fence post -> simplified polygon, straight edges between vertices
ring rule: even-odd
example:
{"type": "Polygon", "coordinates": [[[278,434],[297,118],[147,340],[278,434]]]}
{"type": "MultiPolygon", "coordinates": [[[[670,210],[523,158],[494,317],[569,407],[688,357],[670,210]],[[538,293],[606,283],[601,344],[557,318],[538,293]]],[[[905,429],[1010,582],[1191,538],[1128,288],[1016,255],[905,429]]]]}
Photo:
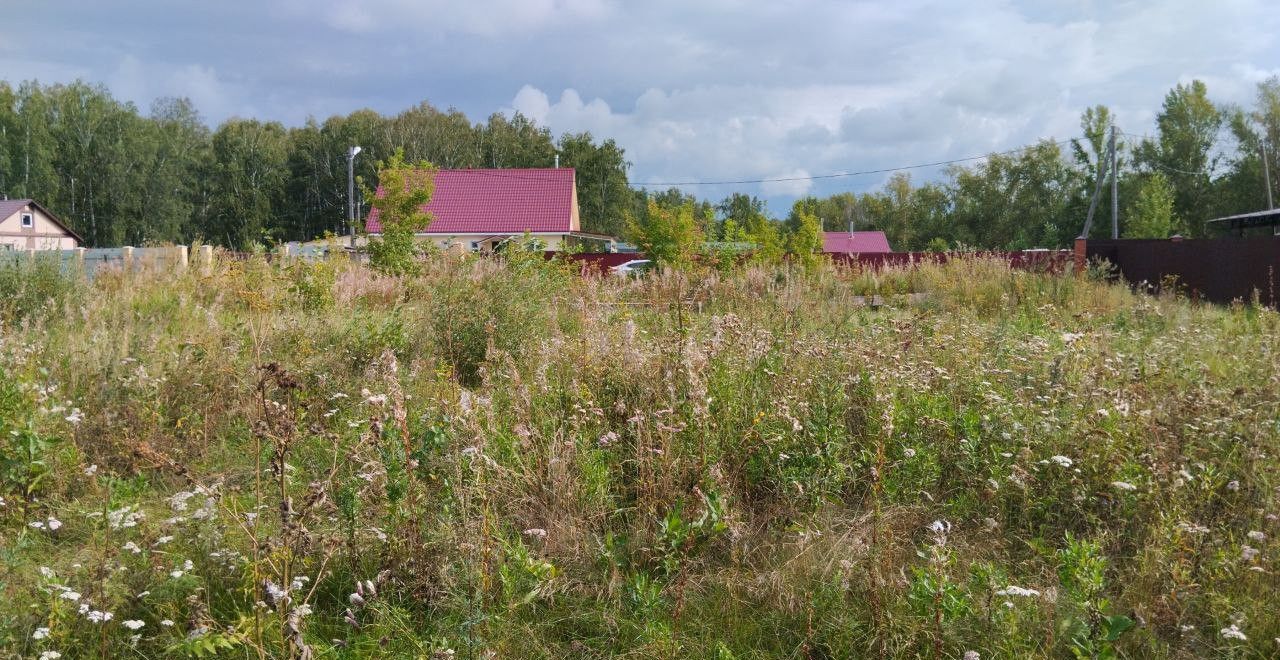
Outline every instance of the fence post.
{"type": "Polygon", "coordinates": [[[124,265],[124,271],[133,271],[134,255],[134,248],[131,246],[126,246],[122,248],[122,254],[124,265]]]}
{"type": "Polygon", "coordinates": [[[85,268],[85,260],[87,249],[83,247],[77,247],[75,250],[75,260],[78,271],[83,273],[85,268]]]}
{"type": "Polygon", "coordinates": [[[208,276],[212,274],[213,249],[211,245],[204,244],[199,246],[199,255],[198,259],[202,276],[208,276]]]}
{"type": "Polygon", "coordinates": [[[1074,244],[1074,271],[1077,276],[1082,276],[1086,270],[1087,254],[1087,239],[1083,238],[1076,238],[1074,244]]]}
{"type": "Polygon", "coordinates": [[[189,267],[189,247],[185,245],[177,245],[175,248],[178,268],[184,271],[189,267]]]}

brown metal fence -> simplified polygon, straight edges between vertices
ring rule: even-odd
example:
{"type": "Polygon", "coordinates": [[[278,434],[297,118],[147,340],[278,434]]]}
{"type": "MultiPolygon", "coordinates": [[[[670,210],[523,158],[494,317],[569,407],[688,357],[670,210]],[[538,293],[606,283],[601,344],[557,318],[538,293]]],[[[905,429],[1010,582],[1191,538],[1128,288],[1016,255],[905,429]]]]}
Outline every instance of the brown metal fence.
{"type": "Polygon", "coordinates": [[[1083,254],[1091,261],[1104,259],[1116,267],[1118,274],[1131,284],[1154,292],[1171,285],[1192,298],[1227,304],[1234,300],[1252,300],[1255,292],[1262,304],[1275,307],[1280,300],[1280,237],[1148,240],[1088,240],[1083,254]]]}

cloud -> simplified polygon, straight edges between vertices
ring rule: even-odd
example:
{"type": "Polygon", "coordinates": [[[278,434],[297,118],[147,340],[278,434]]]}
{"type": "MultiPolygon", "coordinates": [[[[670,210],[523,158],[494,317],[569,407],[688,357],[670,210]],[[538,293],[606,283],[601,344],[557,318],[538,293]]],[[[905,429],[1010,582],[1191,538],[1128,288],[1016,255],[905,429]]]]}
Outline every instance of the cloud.
{"type": "MultiPolygon", "coordinates": [[[[0,44],[0,74],[16,81],[38,75],[47,83],[80,77],[109,83],[116,94],[146,108],[155,96],[187,95],[213,123],[239,113],[298,124],[311,114],[321,118],[366,107],[392,114],[426,99],[442,108],[457,107],[477,122],[496,110],[524,113],[557,133],[586,131],[615,140],[627,151],[633,181],[643,184],[773,178],[800,171],[821,175],[965,157],[1076,134],[1080,111],[1092,104],[1108,104],[1128,132],[1148,132],[1165,93],[1174,83],[1200,77],[1215,100],[1250,105],[1257,82],[1278,71],[1280,16],[1267,0],[1169,0],[1111,3],[1070,0],[896,0],[793,0],[783,3],[591,0],[235,0],[196,4],[143,0],[116,7],[89,0],[37,3],[12,17],[11,37],[0,44]]],[[[790,196],[878,186],[884,174],[789,185],[689,186],[685,189],[716,199],[736,190],[766,195],[785,208],[790,196]]]]}

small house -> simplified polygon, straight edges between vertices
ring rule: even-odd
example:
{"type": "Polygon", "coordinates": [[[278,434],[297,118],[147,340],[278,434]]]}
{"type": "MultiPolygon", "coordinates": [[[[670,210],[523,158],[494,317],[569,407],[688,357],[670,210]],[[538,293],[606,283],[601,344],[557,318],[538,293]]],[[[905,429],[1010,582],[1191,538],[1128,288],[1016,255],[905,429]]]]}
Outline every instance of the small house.
{"type": "MultiPolygon", "coordinates": [[[[581,231],[575,172],[572,168],[543,168],[538,169],[481,169],[441,170],[435,173],[433,198],[422,209],[432,217],[430,223],[416,232],[417,236],[445,249],[457,249],[474,252],[490,252],[501,249],[509,241],[522,240],[527,233],[538,250],[559,251],[575,245],[593,253],[613,251],[614,238],[581,231]]],[[[379,211],[375,207],[367,216],[365,226],[371,237],[381,234],[379,211]]]]}
{"type": "Polygon", "coordinates": [[[31,199],[17,199],[13,200],[0,200],[0,250],[67,250],[80,247],[83,242],[81,237],[53,214],[38,203],[31,199]]]}
{"type": "Polygon", "coordinates": [[[892,253],[891,248],[883,231],[850,231],[846,232],[823,232],[823,252],[830,254],[849,254],[892,253]]]}

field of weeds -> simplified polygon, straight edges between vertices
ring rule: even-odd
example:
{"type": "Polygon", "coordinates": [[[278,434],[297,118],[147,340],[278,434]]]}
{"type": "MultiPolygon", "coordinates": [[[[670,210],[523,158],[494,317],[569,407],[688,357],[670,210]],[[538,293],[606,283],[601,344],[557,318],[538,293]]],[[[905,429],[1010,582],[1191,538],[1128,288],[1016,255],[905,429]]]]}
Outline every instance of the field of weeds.
{"type": "Polygon", "coordinates": [[[387,279],[345,262],[287,265],[227,260],[180,275],[101,273],[89,284],[35,263],[0,275],[0,658],[327,657],[507,658],[1208,657],[1265,658],[1280,654],[1280,493],[1280,315],[1255,306],[1215,307],[1136,294],[1093,278],[1025,273],[980,260],[876,274],[832,270],[670,274],[640,280],[582,279],[555,264],[514,254],[508,261],[436,258],[417,276],[387,279]],[[885,293],[882,307],[860,304],[867,293],[885,293]]]}

